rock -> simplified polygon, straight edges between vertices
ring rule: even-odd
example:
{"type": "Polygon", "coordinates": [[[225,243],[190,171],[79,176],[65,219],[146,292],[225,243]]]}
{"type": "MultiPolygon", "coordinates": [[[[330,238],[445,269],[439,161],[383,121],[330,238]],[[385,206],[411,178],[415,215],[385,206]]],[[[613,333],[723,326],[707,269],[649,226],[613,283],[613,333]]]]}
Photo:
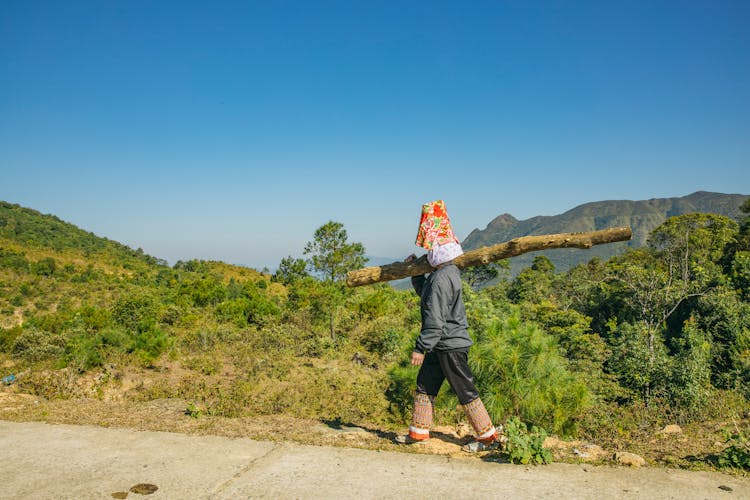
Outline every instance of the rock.
{"type": "Polygon", "coordinates": [[[621,465],[625,465],[633,467],[639,467],[645,465],[645,460],[637,454],[626,452],[616,452],[613,458],[615,462],[621,465]]]}
{"type": "Polygon", "coordinates": [[[590,458],[590,455],[586,452],[582,452],[576,448],[573,448],[572,453],[573,451],[573,454],[581,458],[590,458]]]}
{"type": "Polygon", "coordinates": [[[598,460],[607,456],[607,452],[599,446],[594,444],[586,444],[581,447],[581,452],[587,455],[590,460],[598,460]]]}
{"type": "Polygon", "coordinates": [[[665,434],[680,434],[683,432],[680,426],[675,424],[670,424],[672,425],[667,425],[658,433],[665,434]]]}
{"type": "Polygon", "coordinates": [[[569,458],[571,455],[584,461],[594,461],[599,460],[608,456],[607,452],[597,445],[580,441],[567,441],[561,440],[551,435],[544,440],[543,447],[552,451],[554,455],[560,458],[569,458]]]}
{"type": "Polygon", "coordinates": [[[572,451],[573,455],[574,455],[585,460],[596,460],[601,458],[607,454],[600,446],[592,444],[586,444],[578,448],[573,448],[572,451]]]}

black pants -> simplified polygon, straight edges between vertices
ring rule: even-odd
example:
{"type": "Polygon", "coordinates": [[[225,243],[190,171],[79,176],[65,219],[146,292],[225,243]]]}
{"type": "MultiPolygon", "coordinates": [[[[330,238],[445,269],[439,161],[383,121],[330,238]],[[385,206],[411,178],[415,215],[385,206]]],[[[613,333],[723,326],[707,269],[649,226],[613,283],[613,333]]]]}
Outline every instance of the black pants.
{"type": "Polygon", "coordinates": [[[434,351],[427,354],[417,376],[417,392],[433,396],[437,395],[444,380],[446,379],[457,396],[460,404],[465,405],[479,397],[473,380],[473,376],[468,365],[468,351],[452,351],[442,352],[434,351]]]}

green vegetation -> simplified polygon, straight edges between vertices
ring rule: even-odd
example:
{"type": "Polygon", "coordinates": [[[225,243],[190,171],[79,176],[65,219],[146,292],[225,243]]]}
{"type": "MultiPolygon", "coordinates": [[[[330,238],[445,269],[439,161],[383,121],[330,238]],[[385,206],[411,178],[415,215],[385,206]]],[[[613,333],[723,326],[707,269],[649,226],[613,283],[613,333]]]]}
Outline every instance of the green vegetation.
{"type": "Polygon", "coordinates": [[[720,467],[737,469],[750,471],[750,433],[739,431],[729,436],[727,440],[727,446],[718,459],[718,464],[720,467]]]}
{"type": "Polygon", "coordinates": [[[506,452],[511,462],[517,464],[546,464],[552,462],[552,456],[549,450],[543,447],[544,440],[547,436],[545,431],[534,426],[528,431],[526,424],[516,417],[512,417],[508,421],[505,428],[505,432],[507,439],[506,448],[506,452]]]}
{"type": "MultiPolygon", "coordinates": [[[[49,398],[104,397],[107,387],[122,387],[129,399],[183,398],[191,417],[280,415],[394,428],[405,424],[410,415],[416,371],[407,361],[420,325],[418,297],[411,291],[398,291],[385,284],[349,289],[340,282],[347,270],[364,264],[362,244],[348,242],[343,225],[332,221],[318,229],[304,251],[307,260],[286,257],[273,276],[217,262],[185,261],[170,267],[162,261],[82,231],[53,217],[0,202],[0,360],[18,375],[19,389],[49,398]],[[126,385],[117,374],[124,366],[165,375],[155,383],[126,385]],[[91,390],[78,382],[97,375],[91,390]]],[[[671,218],[652,231],[646,246],[607,260],[594,259],[559,273],[549,259],[539,255],[513,279],[502,264],[465,273],[464,297],[475,346],[469,354],[483,400],[496,422],[505,424],[510,441],[508,452],[516,463],[546,463],[549,459],[541,447],[545,430],[563,436],[579,435],[599,442],[623,438],[668,424],[735,418],[743,422],[750,392],[750,216],[737,222],[718,215],[687,214],[671,218]]],[[[747,432],[731,435],[717,465],[738,468],[747,467],[747,432]]],[[[455,424],[464,418],[447,386],[436,399],[436,422],[455,424]]]]}

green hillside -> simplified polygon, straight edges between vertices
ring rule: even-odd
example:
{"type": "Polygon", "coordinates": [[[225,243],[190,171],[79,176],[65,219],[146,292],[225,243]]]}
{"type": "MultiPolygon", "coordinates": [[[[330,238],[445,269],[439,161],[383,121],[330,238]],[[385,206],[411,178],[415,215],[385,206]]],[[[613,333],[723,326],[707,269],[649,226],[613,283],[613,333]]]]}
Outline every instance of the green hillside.
{"type": "Polygon", "coordinates": [[[106,305],[123,293],[137,289],[161,292],[166,278],[184,280],[196,275],[220,276],[222,280],[256,280],[262,278],[262,274],[254,270],[218,262],[197,262],[179,263],[174,270],[165,261],[146,254],[140,249],[135,250],[122,244],[83,230],[52,215],[43,214],[31,209],[0,201],[0,275],[3,279],[0,283],[0,309],[2,313],[0,326],[11,326],[38,312],[55,310],[61,301],[77,306],[84,303],[106,305]]]}
{"type": "Polygon", "coordinates": [[[64,261],[68,258],[85,258],[109,266],[128,268],[136,268],[154,265],[166,265],[166,263],[143,253],[142,249],[134,250],[126,246],[83,230],[52,215],[45,215],[31,209],[0,201],[0,240],[4,247],[24,248],[35,252],[56,252],[64,261]]]}
{"type": "Polygon", "coordinates": [[[399,294],[383,285],[344,294],[345,304],[337,305],[335,321],[340,332],[335,350],[329,334],[329,308],[337,293],[309,275],[291,288],[256,270],[220,262],[191,260],[168,266],[164,261],[95,235],[52,216],[12,204],[0,202],[0,367],[10,373],[23,373],[15,388],[49,398],[105,397],[144,399],[176,396],[192,400],[208,414],[232,416],[290,411],[300,416],[340,418],[339,403],[348,401],[347,418],[366,414],[381,421],[389,408],[383,389],[388,384],[386,371],[372,369],[387,364],[410,334],[405,325],[414,323],[405,308],[415,306],[412,294],[399,294]],[[118,373],[83,390],[90,373],[110,370],[115,365],[118,373]],[[135,389],[122,380],[138,379],[135,389]]]}
{"type": "MultiPolygon", "coordinates": [[[[749,195],[713,193],[700,191],[684,197],[668,198],[657,198],[639,201],[615,200],[593,202],[580,205],[562,214],[553,216],[539,216],[520,221],[509,214],[502,214],[489,223],[484,230],[475,229],[463,240],[463,246],[468,250],[500,243],[520,236],[591,231],[620,226],[630,226],[633,231],[632,241],[593,247],[586,251],[567,249],[539,252],[551,260],[558,270],[563,271],[595,257],[605,260],[612,256],[621,254],[628,248],[637,248],[645,245],[650,232],[670,217],[694,212],[719,214],[736,220],[741,217],[740,207],[749,195]]],[[[521,256],[511,259],[512,274],[516,274],[523,268],[529,266],[536,254],[521,256]]]]}

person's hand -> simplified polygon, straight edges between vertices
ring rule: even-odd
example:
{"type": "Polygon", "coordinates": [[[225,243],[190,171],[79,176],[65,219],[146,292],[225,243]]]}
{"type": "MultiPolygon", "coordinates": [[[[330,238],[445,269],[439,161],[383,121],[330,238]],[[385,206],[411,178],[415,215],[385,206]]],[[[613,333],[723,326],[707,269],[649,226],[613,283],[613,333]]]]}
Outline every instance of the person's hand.
{"type": "Polygon", "coordinates": [[[404,259],[404,262],[409,263],[413,261],[417,258],[415,254],[412,253],[404,259]]]}
{"type": "Polygon", "coordinates": [[[424,358],[424,354],[414,351],[413,351],[411,355],[411,365],[416,366],[420,366],[423,364],[424,358]]]}

